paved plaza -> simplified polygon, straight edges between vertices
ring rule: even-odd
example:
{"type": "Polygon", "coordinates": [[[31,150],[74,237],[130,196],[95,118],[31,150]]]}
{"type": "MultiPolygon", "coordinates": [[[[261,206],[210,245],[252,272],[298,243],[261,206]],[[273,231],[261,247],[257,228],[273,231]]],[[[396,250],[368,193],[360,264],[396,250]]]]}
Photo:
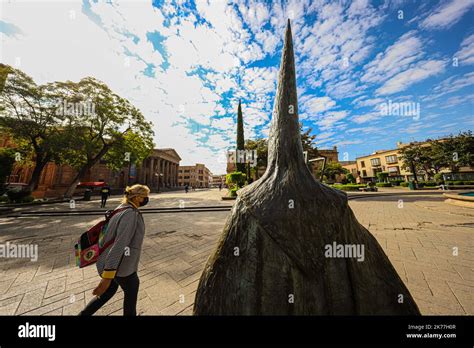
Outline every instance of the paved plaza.
{"type": "MultiPolygon", "coordinates": [[[[390,196],[376,194],[350,200],[350,205],[359,221],[377,238],[415,299],[422,313],[427,315],[448,314],[459,315],[474,314],[474,228],[474,210],[445,204],[442,195],[421,193],[414,195],[395,194],[390,196]]],[[[46,217],[12,218],[0,217],[0,243],[38,244],[39,256],[37,262],[24,259],[0,259],[0,315],[76,315],[92,297],[92,289],[100,282],[94,265],[80,270],[75,265],[73,246],[80,234],[93,224],[101,220],[101,216],[54,216],[46,217]]],[[[140,286],[138,309],[141,315],[191,315],[194,298],[201,272],[208,257],[215,247],[229,211],[212,212],[144,214],[146,226],[146,233],[139,272],[140,286]]],[[[186,206],[231,205],[234,201],[221,201],[224,190],[212,189],[193,191],[186,194],[182,191],[151,195],[149,207],[179,207],[181,200],[186,206]]],[[[99,315],[121,315],[123,294],[120,289],[115,297],[99,311],[99,315]]],[[[21,209],[46,211],[71,210],[68,203],[21,209]]],[[[77,202],[74,210],[98,209],[100,203],[96,200],[89,202],[77,202]]],[[[108,201],[108,209],[117,206],[120,198],[114,197],[108,201]]]]}

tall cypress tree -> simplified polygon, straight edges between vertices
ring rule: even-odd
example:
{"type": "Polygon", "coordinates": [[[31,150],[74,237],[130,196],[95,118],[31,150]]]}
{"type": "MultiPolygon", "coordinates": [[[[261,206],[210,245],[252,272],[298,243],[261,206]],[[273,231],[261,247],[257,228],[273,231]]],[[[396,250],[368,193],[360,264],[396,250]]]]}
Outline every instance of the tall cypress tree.
{"type": "MultiPolygon", "coordinates": [[[[244,130],[243,125],[243,119],[241,105],[241,101],[239,100],[238,110],[237,125],[237,140],[236,138],[237,145],[236,149],[237,151],[241,150],[245,150],[244,130]]],[[[245,173],[246,169],[245,163],[239,163],[238,158],[239,160],[239,157],[236,153],[236,165],[237,171],[239,171],[243,173],[245,173]]]]}

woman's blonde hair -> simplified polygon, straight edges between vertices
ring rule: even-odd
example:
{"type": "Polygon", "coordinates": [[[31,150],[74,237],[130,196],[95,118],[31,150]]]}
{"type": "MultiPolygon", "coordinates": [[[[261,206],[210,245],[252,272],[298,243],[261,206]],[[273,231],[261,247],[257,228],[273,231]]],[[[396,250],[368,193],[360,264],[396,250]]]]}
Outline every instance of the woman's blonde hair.
{"type": "Polygon", "coordinates": [[[145,185],[136,184],[130,187],[128,185],[125,190],[125,194],[122,200],[122,203],[128,203],[130,199],[131,199],[138,196],[145,197],[149,195],[150,189],[145,185]]]}

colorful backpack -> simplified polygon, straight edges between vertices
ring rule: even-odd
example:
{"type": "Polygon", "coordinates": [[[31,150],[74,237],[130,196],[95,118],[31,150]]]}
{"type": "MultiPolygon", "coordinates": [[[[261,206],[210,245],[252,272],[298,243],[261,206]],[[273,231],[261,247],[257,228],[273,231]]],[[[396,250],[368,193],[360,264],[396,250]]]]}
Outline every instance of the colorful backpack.
{"type": "Polygon", "coordinates": [[[131,207],[124,207],[111,211],[107,211],[105,215],[105,219],[101,221],[92,227],[86,232],[82,234],[75,246],[76,267],[82,268],[95,263],[102,252],[115,242],[115,238],[112,239],[104,244],[104,238],[106,234],[109,221],[114,215],[131,207]]]}

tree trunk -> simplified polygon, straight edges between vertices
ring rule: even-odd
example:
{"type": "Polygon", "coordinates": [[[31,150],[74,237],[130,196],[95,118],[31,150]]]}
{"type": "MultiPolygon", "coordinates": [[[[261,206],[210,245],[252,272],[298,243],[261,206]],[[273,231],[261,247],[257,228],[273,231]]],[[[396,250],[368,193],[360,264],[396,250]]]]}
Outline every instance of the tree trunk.
{"type": "Polygon", "coordinates": [[[194,306],[194,315],[294,315],[419,314],[419,310],[409,292],[375,238],[358,222],[348,205],[346,194],[319,183],[313,178],[304,161],[298,121],[295,71],[291,30],[288,22],[269,140],[269,163],[263,177],[239,191],[238,197],[226,222],[223,234],[216,249],[207,262],[199,283],[194,306]],[[335,244],[344,246],[365,248],[359,259],[347,255],[330,257],[327,249],[335,244]]]}
{"type": "Polygon", "coordinates": [[[70,185],[64,195],[64,197],[71,198],[73,195],[77,186],[82,178],[84,177],[88,170],[92,168],[107,152],[109,148],[109,146],[104,146],[101,150],[93,159],[89,161],[81,168],[80,169],[70,185]]]}
{"type": "Polygon", "coordinates": [[[32,175],[28,184],[28,189],[32,192],[36,189],[37,189],[41,175],[42,172],[48,161],[44,159],[40,159],[35,162],[35,165],[32,173],[32,175]]]}

